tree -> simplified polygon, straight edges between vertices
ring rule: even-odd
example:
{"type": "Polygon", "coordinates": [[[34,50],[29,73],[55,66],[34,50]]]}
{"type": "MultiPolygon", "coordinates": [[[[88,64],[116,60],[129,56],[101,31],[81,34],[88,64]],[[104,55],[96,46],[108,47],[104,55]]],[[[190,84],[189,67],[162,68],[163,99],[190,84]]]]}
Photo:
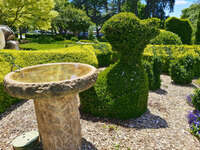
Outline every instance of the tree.
{"type": "Polygon", "coordinates": [[[124,6],[124,10],[127,12],[133,12],[137,17],[138,15],[138,2],[140,2],[140,0],[126,0],[124,6]]]}
{"type": "Polygon", "coordinates": [[[181,39],[183,44],[191,44],[192,35],[193,31],[192,26],[189,20],[187,19],[181,19],[174,17],[169,17],[165,22],[165,29],[168,31],[170,31],[178,35],[181,39]]]}
{"type": "Polygon", "coordinates": [[[145,14],[146,18],[155,17],[162,19],[165,19],[166,17],[165,9],[166,11],[167,9],[171,12],[173,11],[175,3],[175,0],[145,0],[146,2],[145,14]]]}
{"type": "Polygon", "coordinates": [[[78,35],[79,32],[83,31],[83,32],[87,31],[90,25],[92,25],[92,24],[91,20],[83,10],[77,9],[70,5],[68,5],[59,10],[59,14],[53,21],[53,26],[59,30],[61,34],[64,30],[66,32],[68,30],[72,31],[75,34],[73,35],[78,35]]]}
{"type": "Polygon", "coordinates": [[[188,8],[182,10],[182,14],[181,18],[184,19],[189,19],[190,20],[192,24],[194,29],[196,29],[196,27],[198,19],[199,12],[200,8],[200,4],[196,4],[198,3],[194,4],[193,4],[188,8]]]}
{"type": "Polygon", "coordinates": [[[51,27],[51,20],[57,15],[57,11],[53,11],[54,5],[54,0],[0,0],[0,24],[5,24],[13,28],[26,27],[27,25],[30,29],[31,28],[47,29],[51,27]]]}
{"type": "Polygon", "coordinates": [[[85,10],[87,15],[91,18],[92,22],[96,24],[97,38],[99,35],[99,30],[100,32],[101,27],[105,21],[109,19],[114,13],[113,11],[109,11],[108,6],[109,8],[109,1],[107,0],[76,0],[72,0],[72,3],[78,8],[85,10]]]}
{"type": "Polygon", "coordinates": [[[196,44],[200,44],[200,10],[199,13],[197,25],[196,38],[196,44]]]}

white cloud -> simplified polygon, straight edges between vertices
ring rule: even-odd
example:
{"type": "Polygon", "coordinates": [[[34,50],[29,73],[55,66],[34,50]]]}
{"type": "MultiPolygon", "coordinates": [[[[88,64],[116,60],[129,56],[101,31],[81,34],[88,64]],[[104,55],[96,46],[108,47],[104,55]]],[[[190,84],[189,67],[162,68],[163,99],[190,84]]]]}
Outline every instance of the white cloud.
{"type": "Polygon", "coordinates": [[[188,1],[186,0],[176,0],[175,6],[176,5],[183,5],[188,4],[188,1]]]}

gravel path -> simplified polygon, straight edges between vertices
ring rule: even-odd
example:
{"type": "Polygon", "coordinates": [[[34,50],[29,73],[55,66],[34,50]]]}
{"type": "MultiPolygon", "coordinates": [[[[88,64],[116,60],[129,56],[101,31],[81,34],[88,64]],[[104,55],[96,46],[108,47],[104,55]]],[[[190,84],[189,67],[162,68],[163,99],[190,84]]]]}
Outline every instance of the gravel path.
{"type": "MultiPolygon", "coordinates": [[[[132,119],[124,121],[97,118],[85,115],[83,115],[81,120],[83,140],[84,145],[83,150],[118,150],[200,150],[200,142],[193,136],[189,132],[189,128],[186,117],[188,111],[194,109],[188,105],[185,97],[193,91],[193,86],[179,86],[172,84],[169,76],[162,75],[162,88],[155,92],[150,92],[149,99],[149,111],[136,120],[132,119]]],[[[10,150],[12,149],[10,145],[11,141],[17,136],[26,131],[37,130],[37,124],[32,100],[28,101],[23,101],[16,106],[14,106],[7,112],[0,116],[0,150],[10,150]]]]}

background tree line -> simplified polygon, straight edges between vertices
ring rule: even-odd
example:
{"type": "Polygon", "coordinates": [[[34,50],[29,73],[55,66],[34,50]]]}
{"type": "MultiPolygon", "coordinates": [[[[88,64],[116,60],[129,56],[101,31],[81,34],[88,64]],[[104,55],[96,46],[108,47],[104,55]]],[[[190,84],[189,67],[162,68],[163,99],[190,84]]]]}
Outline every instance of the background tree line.
{"type": "MultiPolygon", "coordinates": [[[[104,22],[114,15],[121,12],[132,12],[136,14],[140,19],[143,19],[155,17],[164,20],[168,17],[166,12],[172,12],[175,4],[175,0],[143,0],[143,2],[140,0],[27,0],[0,0],[0,24],[4,24],[8,25],[12,28],[20,31],[23,29],[33,29],[46,30],[51,28],[52,32],[56,34],[65,34],[70,31],[75,35],[81,32],[85,32],[88,30],[89,26],[93,25],[96,27],[97,37],[99,34],[99,32],[104,22]]],[[[185,10],[184,9],[182,18],[188,18],[192,20],[192,18],[198,18],[198,14],[194,17],[191,15],[193,11],[185,10]]],[[[199,8],[200,1],[198,0],[195,5],[195,11],[199,8]]]]}

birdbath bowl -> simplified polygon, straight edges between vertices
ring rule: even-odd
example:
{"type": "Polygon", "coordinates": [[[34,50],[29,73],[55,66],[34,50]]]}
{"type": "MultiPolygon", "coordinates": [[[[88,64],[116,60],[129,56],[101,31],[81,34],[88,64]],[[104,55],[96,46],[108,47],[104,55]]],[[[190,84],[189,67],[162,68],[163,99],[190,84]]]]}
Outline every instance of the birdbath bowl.
{"type": "Polygon", "coordinates": [[[78,63],[54,63],[50,64],[39,65],[28,67],[12,72],[5,76],[4,83],[5,89],[11,96],[24,99],[34,99],[35,110],[37,118],[39,132],[41,137],[44,150],[77,150],[81,148],[81,134],[80,117],[78,107],[79,96],[78,93],[87,89],[91,87],[95,82],[97,78],[97,73],[96,68],[89,65],[78,63]]]}

